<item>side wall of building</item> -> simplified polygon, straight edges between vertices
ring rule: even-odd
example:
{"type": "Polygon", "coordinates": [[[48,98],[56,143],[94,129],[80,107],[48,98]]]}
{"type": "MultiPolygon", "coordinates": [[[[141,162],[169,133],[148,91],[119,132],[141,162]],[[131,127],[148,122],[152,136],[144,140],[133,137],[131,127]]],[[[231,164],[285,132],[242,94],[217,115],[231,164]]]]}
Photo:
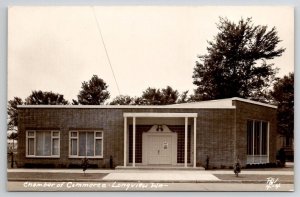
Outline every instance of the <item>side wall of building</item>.
{"type": "Polygon", "coordinates": [[[237,107],[235,116],[236,118],[236,134],[234,137],[236,142],[235,147],[236,145],[235,151],[236,149],[235,155],[238,156],[242,163],[242,165],[246,165],[247,157],[247,120],[256,120],[267,121],[269,124],[269,162],[276,162],[276,147],[277,125],[277,121],[276,117],[277,109],[259,105],[238,101],[233,101],[233,104],[237,107]]]}

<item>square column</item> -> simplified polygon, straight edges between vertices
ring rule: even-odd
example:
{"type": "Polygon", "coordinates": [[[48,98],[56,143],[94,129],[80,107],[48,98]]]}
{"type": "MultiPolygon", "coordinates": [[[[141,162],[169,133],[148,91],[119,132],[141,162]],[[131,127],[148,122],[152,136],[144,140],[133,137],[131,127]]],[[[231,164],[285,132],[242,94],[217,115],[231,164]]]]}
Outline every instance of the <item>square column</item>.
{"type": "Polygon", "coordinates": [[[135,152],[136,146],[136,117],[133,117],[133,149],[132,162],[132,166],[135,167],[135,154],[136,150],[135,152]]]}
{"type": "Polygon", "coordinates": [[[187,145],[188,131],[188,117],[185,117],[185,136],[184,140],[185,138],[184,153],[184,167],[187,167],[187,145]]]}
{"type": "Polygon", "coordinates": [[[126,167],[127,163],[127,117],[124,117],[124,167],[126,167]]]}
{"type": "Polygon", "coordinates": [[[196,168],[196,117],[194,117],[194,153],[193,157],[194,155],[193,163],[193,167],[196,168]]]}

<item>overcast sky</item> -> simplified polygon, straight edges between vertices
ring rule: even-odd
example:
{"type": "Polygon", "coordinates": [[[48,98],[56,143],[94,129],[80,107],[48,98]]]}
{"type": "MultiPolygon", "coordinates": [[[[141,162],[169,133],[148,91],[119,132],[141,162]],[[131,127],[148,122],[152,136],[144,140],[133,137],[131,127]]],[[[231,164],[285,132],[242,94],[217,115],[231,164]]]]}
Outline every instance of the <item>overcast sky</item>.
{"type": "MultiPolygon", "coordinates": [[[[193,69],[198,55],[206,53],[207,41],[212,40],[217,31],[216,24],[220,17],[226,17],[230,20],[237,21],[243,17],[252,17],[254,25],[266,25],[277,28],[279,37],[282,41],[278,46],[286,48],[284,54],[272,61],[280,70],[278,76],[282,76],[294,71],[294,22],[293,7],[221,7],[198,7],[128,6],[116,7],[112,6],[104,7],[95,6],[94,10],[100,26],[106,46],[120,89],[121,95],[140,96],[147,87],[163,88],[169,85],[181,92],[188,89],[191,94],[196,87],[192,84],[193,69]]],[[[67,100],[76,99],[83,81],[88,81],[94,73],[106,81],[112,99],[119,94],[109,65],[97,26],[92,7],[11,7],[9,11],[8,38],[8,99],[18,96],[24,99],[34,90],[52,91],[64,95],[67,100]]]]}

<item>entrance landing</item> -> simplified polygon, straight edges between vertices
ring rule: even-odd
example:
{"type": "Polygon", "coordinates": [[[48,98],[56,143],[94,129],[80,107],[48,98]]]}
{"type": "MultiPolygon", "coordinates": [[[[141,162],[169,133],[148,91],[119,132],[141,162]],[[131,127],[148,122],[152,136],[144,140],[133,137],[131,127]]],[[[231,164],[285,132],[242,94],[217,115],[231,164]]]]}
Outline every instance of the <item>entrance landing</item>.
{"type": "Polygon", "coordinates": [[[116,171],[108,174],[108,175],[103,178],[103,180],[112,181],[137,181],[164,182],[192,182],[215,181],[219,181],[221,180],[209,172],[203,171],[187,171],[179,170],[153,170],[149,171],[141,170],[134,170],[130,171],[126,170],[127,171],[122,171],[120,172],[116,171]]]}
{"type": "Polygon", "coordinates": [[[180,166],[160,165],[149,165],[145,166],[138,166],[134,167],[130,166],[123,167],[125,166],[117,166],[116,169],[129,170],[180,170],[189,171],[193,171],[206,170],[202,167],[195,167],[195,168],[190,166],[186,167],[180,166]]]}

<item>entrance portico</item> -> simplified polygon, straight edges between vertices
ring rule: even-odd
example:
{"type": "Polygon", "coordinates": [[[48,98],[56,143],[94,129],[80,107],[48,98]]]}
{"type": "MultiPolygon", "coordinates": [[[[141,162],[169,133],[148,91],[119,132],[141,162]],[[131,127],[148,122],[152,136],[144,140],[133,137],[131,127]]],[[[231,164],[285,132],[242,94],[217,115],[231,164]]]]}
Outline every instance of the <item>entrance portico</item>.
{"type": "MultiPolygon", "coordinates": [[[[196,125],[197,117],[197,113],[123,113],[124,121],[124,167],[126,167],[128,163],[128,135],[128,120],[132,119],[132,167],[136,167],[136,123],[138,118],[145,118],[143,119],[152,118],[169,118],[184,119],[184,167],[188,167],[188,124],[189,118],[193,119],[193,167],[196,168],[196,141],[197,129],[196,125]]],[[[174,156],[177,150],[175,145],[177,138],[177,133],[176,135],[169,130],[166,125],[157,124],[152,127],[149,132],[143,135],[143,153],[147,148],[149,157],[147,157],[144,153],[143,158],[143,164],[146,165],[153,163],[162,164],[169,164],[173,165],[176,164],[176,160],[174,160],[174,156]],[[153,133],[154,127],[155,126],[157,131],[161,129],[164,133],[153,133]]]]}

